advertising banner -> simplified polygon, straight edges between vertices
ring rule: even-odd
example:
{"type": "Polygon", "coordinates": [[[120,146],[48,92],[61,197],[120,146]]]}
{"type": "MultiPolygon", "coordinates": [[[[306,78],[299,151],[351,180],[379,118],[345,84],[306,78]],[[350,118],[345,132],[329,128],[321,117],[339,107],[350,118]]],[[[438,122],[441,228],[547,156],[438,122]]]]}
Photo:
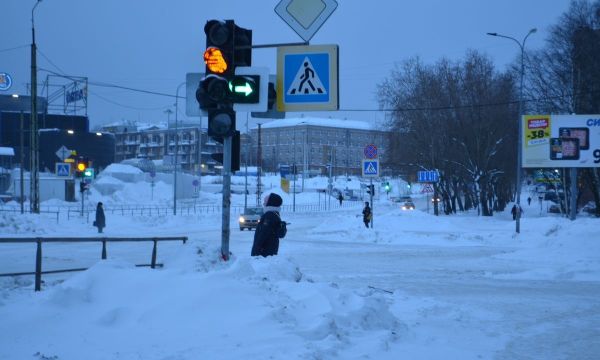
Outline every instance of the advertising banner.
{"type": "Polygon", "coordinates": [[[537,168],[600,167],[600,115],[527,115],[522,117],[523,134],[522,149],[522,167],[527,168],[537,168]]]}

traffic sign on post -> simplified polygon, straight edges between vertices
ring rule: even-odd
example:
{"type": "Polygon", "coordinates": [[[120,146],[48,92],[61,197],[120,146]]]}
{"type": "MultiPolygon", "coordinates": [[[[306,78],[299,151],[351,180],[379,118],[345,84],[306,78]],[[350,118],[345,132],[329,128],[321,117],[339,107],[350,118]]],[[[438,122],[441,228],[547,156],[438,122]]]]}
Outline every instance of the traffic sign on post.
{"type": "Polygon", "coordinates": [[[339,109],[338,84],[338,45],[319,45],[315,46],[284,46],[278,48],[277,95],[277,110],[282,111],[323,111],[339,109]]]}
{"type": "Polygon", "coordinates": [[[430,170],[428,171],[418,171],[418,181],[421,182],[427,182],[429,183],[434,182],[438,182],[439,180],[439,174],[437,170],[430,170]]]}
{"type": "Polygon", "coordinates": [[[366,159],[362,161],[362,176],[365,177],[378,177],[379,175],[379,160],[375,159],[366,159]]]}
{"type": "Polygon", "coordinates": [[[337,7],[337,1],[333,0],[320,0],[316,1],[298,0],[281,0],[275,8],[275,12],[303,39],[308,42],[325,22],[337,7]]]}
{"type": "Polygon", "coordinates": [[[375,145],[371,144],[368,145],[364,147],[364,155],[366,159],[373,159],[377,158],[377,148],[375,145]]]}

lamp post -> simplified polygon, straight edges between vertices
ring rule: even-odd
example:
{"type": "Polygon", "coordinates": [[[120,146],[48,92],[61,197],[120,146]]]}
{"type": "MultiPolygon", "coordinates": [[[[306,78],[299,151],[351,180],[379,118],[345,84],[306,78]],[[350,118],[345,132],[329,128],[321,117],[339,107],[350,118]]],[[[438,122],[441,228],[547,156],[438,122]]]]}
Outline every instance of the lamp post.
{"type": "Polygon", "coordinates": [[[30,211],[33,213],[39,213],[39,139],[37,117],[37,69],[34,15],[35,10],[41,1],[42,0],[37,0],[32,9],[31,15],[32,29],[31,60],[31,99],[30,130],[30,211]]]}
{"type": "MultiPolygon", "coordinates": [[[[183,82],[178,85],[176,92],[175,115],[175,137],[174,166],[173,177],[174,181],[173,190],[173,201],[174,205],[173,210],[173,214],[176,215],[177,185],[177,176],[178,154],[178,98],[179,98],[178,94],[181,87],[187,83],[183,82]]],[[[166,109],[169,111],[171,109],[166,109]]],[[[170,115],[170,112],[167,113],[170,115]]]]}
{"type": "Polygon", "coordinates": [[[522,152],[522,122],[521,117],[523,109],[523,92],[524,70],[525,42],[529,36],[537,31],[537,28],[532,28],[523,39],[521,43],[516,39],[512,37],[496,33],[487,33],[487,35],[505,38],[514,41],[519,46],[521,53],[521,68],[520,75],[519,98],[518,125],[518,140],[516,184],[516,201],[517,205],[516,214],[516,232],[520,234],[520,227],[521,209],[520,205],[521,185],[522,152]]]}
{"type": "MultiPolygon", "coordinates": [[[[293,212],[295,212],[295,208],[296,188],[296,178],[297,174],[296,157],[296,128],[297,126],[303,124],[307,124],[305,123],[307,122],[303,121],[293,126],[295,127],[294,128],[293,135],[293,174],[294,183],[293,188],[293,212]]],[[[303,174],[302,187],[302,191],[304,191],[304,178],[305,174],[304,171],[304,151],[305,147],[303,145],[303,174]]]]}

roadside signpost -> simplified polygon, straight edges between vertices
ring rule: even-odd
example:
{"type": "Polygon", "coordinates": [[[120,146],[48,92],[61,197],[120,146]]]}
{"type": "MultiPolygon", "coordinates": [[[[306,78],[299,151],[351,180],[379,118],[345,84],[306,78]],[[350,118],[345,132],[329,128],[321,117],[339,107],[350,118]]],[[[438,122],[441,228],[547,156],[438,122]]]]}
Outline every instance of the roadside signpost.
{"type": "Polygon", "coordinates": [[[312,46],[288,46],[278,47],[277,56],[277,111],[334,111],[339,109],[338,82],[338,55],[339,49],[337,45],[316,45],[312,46]]]}
{"type": "Polygon", "coordinates": [[[316,33],[338,6],[337,1],[333,0],[281,0],[275,8],[275,12],[304,40],[308,42],[316,33]]]}

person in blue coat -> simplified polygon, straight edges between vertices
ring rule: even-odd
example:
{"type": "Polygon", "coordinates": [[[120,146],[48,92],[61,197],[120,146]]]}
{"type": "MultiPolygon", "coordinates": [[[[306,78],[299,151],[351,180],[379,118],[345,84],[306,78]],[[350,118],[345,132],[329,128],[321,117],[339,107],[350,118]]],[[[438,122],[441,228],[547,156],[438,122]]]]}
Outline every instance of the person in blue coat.
{"type": "Polygon", "coordinates": [[[282,221],[280,217],[280,208],[282,204],[282,198],[278,195],[274,193],[270,193],[265,197],[263,202],[264,212],[260,219],[254,235],[254,240],[251,252],[251,256],[261,256],[265,257],[278,254],[279,243],[279,239],[285,237],[287,231],[286,222],[282,221]]]}

